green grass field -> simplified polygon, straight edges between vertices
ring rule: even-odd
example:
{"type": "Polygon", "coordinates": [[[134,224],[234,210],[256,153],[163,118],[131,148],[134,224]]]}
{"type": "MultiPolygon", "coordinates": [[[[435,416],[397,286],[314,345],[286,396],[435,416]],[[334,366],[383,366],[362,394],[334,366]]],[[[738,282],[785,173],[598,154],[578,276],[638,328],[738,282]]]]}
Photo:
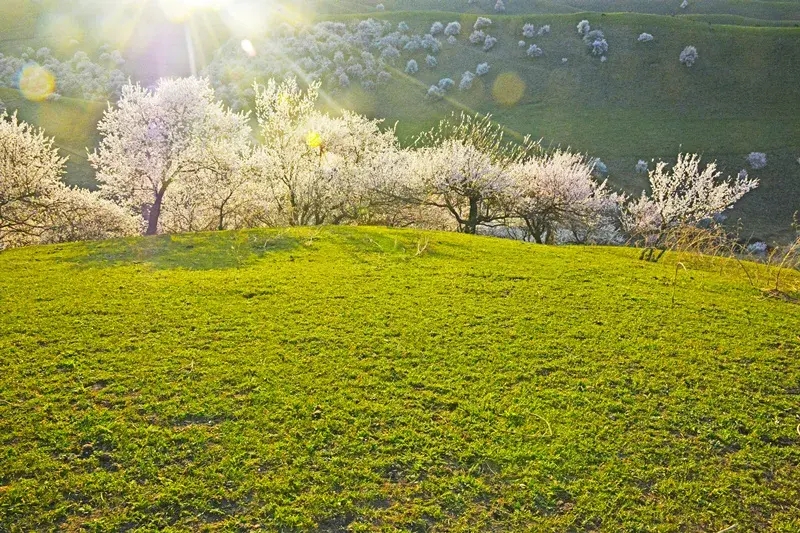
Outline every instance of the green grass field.
{"type": "MultiPolygon", "coordinates": [[[[641,0],[508,2],[508,16],[495,16],[487,0],[471,6],[460,0],[386,0],[387,12],[376,13],[373,2],[317,2],[308,5],[322,9],[319,19],[336,17],[342,20],[362,19],[368,14],[392,21],[407,20],[413,32],[425,32],[433,21],[461,20],[466,31],[457,47],[445,45],[436,70],[422,69],[414,79],[402,74],[406,53],[391,85],[371,94],[358,90],[330,94],[336,105],[387,119],[387,126],[396,123],[404,142],[456,109],[490,113],[511,131],[543,139],[546,145],[568,146],[602,159],[609,166],[611,186],[636,195],[645,187],[645,178],[633,172],[638,159],[674,159],[680,150],[703,153],[707,160],[717,159],[727,174],[735,174],[745,166],[745,155],[754,150],[768,153],[768,167],[750,174],[761,178],[761,186],[738,205],[729,218],[732,226],[742,219],[742,236],[779,241],[791,236],[792,215],[800,209],[800,116],[796,107],[800,99],[800,2],[770,2],[727,0],[692,1],[686,11],[671,3],[641,0]],[[424,99],[428,86],[447,76],[459,81],[461,74],[488,60],[492,71],[468,93],[451,92],[447,101],[432,104],[424,99]],[[604,64],[588,55],[574,28],[583,17],[606,33],[611,48],[604,64]],[[464,43],[477,13],[488,14],[496,23],[488,32],[501,40],[488,54],[464,43]],[[517,45],[525,22],[551,25],[552,35],[532,39],[546,51],[544,58],[529,60],[517,45]],[[524,91],[513,106],[498,101],[496,94],[505,95],[509,76],[517,76],[524,91]],[[697,47],[701,58],[691,70],[678,64],[679,53],[688,43],[697,47]],[[653,43],[638,43],[635,38],[644,30],[656,36],[653,43]]],[[[93,126],[102,114],[103,103],[67,102],[32,104],[1,90],[0,96],[10,108],[19,108],[22,118],[43,125],[71,158],[68,181],[91,187],[94,175],[85,160],[86,148],[97,142],[93,126]]],[[[34,24],[44,6],[21,0],[15,0],[17,17],[0,22],[1,33],[15,38],[0,43],[0,52],[43,43],[55,47],[52,36],[34,24]]],[[[148,77],[152,65],[139,61],[125,65],[134,79],[148,77]]],[[[208,58],[215,38],[204,42],[208,58]]],[[[221,25],[211,26],[222,32],[217,39],[226,39],[221,25]]],[[[414,57],[424,65],[424,54],[414,57]]]]}
{"type": "MultiPolygon", "coordinates": [[[[751,287],[737,263],[668,255],[661,264],[639,262],[630,248],[548,247],[460,234],[342,227],[186,235],[18,249],[0,253],[0,531],[60,530],[65,531],[611,531],[716,532],[735,525],[738,531],[794,532],[800,529],[800,317],[798,304],[768,297],[751,287]]],[[[784,287],[800,285],[798,273],[784,273],[784,287]]],[[[752,276],[763,281],[755,265],[747,264],[752,276]]]]}

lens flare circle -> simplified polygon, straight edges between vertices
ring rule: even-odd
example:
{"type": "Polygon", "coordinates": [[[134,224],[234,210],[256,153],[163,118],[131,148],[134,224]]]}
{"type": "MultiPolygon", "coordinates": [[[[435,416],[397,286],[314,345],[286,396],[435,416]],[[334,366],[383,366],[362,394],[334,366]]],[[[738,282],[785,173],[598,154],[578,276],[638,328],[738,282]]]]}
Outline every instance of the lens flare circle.
{"type": "Polygon", "coordinates": [[[45,68],[37,64],[29,64],[22,69],[19,76],[19,87],[20,91],[25,98],[31,101],[40,102],[45,100],[55,93],[56,83],[55,77],[45,68]]]}
{"type": "Polygon", "coordinates": [[[495,100],[500,104],[506,106],[512,106],[517,104],[523,97],[526,89],[526,83],[521,79],[519,75],[514,72],[502,72],[496,79],[492,88],[492,94],[495,100]]]}

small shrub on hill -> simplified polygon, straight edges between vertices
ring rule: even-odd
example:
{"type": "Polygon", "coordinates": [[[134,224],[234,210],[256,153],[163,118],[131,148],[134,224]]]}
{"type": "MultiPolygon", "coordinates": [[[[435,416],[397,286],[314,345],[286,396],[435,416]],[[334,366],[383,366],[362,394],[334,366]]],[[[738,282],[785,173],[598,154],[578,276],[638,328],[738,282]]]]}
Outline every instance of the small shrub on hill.
{"type": "Polygon", "coordinates": [[[686,46],[680,54],[679,58],[680,62],[690,68],[697,60],[699,56],[697,51],[695,47],[690,45],[691,46],[686,46]]]}
{"type": "Polygon", "coordinates": [[[761,169],[767,166],[767,157],[765,153],[761,152],[751,152],[747,157],[747,161],[751,168],[756,170],[761,169]]]}

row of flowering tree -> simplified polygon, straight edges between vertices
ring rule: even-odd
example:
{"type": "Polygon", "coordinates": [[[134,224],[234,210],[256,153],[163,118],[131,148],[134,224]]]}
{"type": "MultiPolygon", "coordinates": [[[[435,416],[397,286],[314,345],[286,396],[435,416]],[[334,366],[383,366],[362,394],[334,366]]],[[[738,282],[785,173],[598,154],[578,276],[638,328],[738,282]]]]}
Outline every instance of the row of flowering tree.
{"type": "Polygon", "coordinates": [[[531,139],[509,140],[501,127],[484,116],[454,115],[422,134],[410,148],[400,147],[393,129],[382,128],[382,123],[347,111],[335,117],[318,110],[319,83],[303,88],[293,79],[254,86],[255,114],[234,112],[220,103],[206,79],[188,78],[161,81],[153,90],[130,84],[123,88],[117,104],[109,107],[98,127],[102,140],[89,159],[97,173],[98,192],[66,187],[60,180],[65,164],[44,134],[6,115],[0,119],[0,248],[34,243],[103,238],[119,235],[166,233],[268,226],[357,223],[447,228],[473,234],[507,228],[515,236],[542,243],[571,242],[617,243],[633,237],[655,248],[665,245],[664,235],[677,226],[697,224],[727,209],[758,183],[744,176],[723,181],[714,164],[702,167],[698,156],[680,156],[674,168],[662,163],[649,173],[651,192],[632,202],[595,179],[597,162],[567,150],[547,151],[531,139]]]}

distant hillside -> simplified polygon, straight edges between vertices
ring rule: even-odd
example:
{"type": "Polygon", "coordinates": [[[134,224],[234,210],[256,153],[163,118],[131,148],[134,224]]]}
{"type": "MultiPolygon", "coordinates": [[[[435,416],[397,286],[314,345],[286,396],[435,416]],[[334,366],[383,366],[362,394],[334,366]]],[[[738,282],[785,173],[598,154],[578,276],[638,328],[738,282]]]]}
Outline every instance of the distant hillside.
{"type": "MultiPolygon", "coordinates": [[[[734,174],[745,168],[745,156],[753,150],[767,153],[767,168],[749,172],[763,183],[730,214],[732,224],[741,217],[745,235],[769,240],[788,235],[793,213],[800,209],[800,118],[795,107],[800,98],[800,27],[800,2],[698,1],[681,10],[679,2],[633,1],[584,2],[506,1],[508,16],[496,16],[489,1],[471,5],[459,0],[386,0],[384,12],[375,11],[375,2],[308,2],[296,5],[306,14],[318,7],[357,14],[318,15],[318,19],[360,20],[369,15],[397,23],[406,20],[414,33],[425,33],[433,21],[461,20],[465,29],[457,46],[444,45],[436,70],[423,69],[412,79],[401,73],[406,60],[414,56],[421,64],[425,54],[403,55],[391,85],[371,94],[358,89],[330,93],[334,108],[345,107],[398,124],[398,132],[406,141],[451,111],[464,109],[493,115],[513,132],[541,137],[546,145],[570,146],[600,158],[609,166],[611,185],[637,195],[646,181],[633,170],[638,159],[673,159],[679,150],[702,152],[707,160],[718,159],[727,173],[734,174]],[[474,70],[479,62],[488,62],[492,70],[468,92],[451,91],[446,102],[432,103],[424,98],[428,86],[447,76],[458,81],[464,70],[474,70]],[[574,28],[583,17],[606,34],[610,47],[605,64],[589,55],[574,28]],[[489,53],[464,43],[478,12],[495,21],[489,32],[500,40],[489,53]],[[551,25],[551,35],[526,40],[538,43],[546,55],[531,60],[517,44],[525,22],[551,25]],[[493,93],[503,94],[509,81],[523,88],[520,100],[513,105],[500,104],[493,93]],[[677,62],[682,48],[694,44],[701,58],[691,69],[677,62]],[[636,39],[641,32],[653,33],[655,41],[641,44],[636,39]],[[418,11],[436,7],[469,13],[418,11]],[[614,10],[647,12],[656,14],[610,13],[614,10]],[[537,12],[530,15],[513,15],[522,11],[537,12]]],[[[0,96],[10,108],[18,107],[23,118],[44,125],[72,157],[68,181],[89,185],[93,175],[85,163],[85,146],[95,143],[95,136],[86,126],[97,122],[104,104],[66,102],[31,104],[0,88],[0,96]]],[[[184,75],[189,72],[181,28],[165,22],[156,4],[150,3],[141,16],[138,33],[127,35],[128,71],[133,79],[152,80],[164,74],[184,75]],[[160,49],[147,45],[148,28],[160,28],[160,49]],[[161,50],[169,51],[169,59],[158,62],[151,60],[161,50]]],[[[4,31],[16,38],[0,44],[0,52],[48,41],[48,34],[33,26],[42,5],[13,0],[25,8],[10,30],[6,20],[4,31]]],[[[209,60],[215,48],[232,33],[214,14],[197,40],[201,59],[209,60]]]]}

